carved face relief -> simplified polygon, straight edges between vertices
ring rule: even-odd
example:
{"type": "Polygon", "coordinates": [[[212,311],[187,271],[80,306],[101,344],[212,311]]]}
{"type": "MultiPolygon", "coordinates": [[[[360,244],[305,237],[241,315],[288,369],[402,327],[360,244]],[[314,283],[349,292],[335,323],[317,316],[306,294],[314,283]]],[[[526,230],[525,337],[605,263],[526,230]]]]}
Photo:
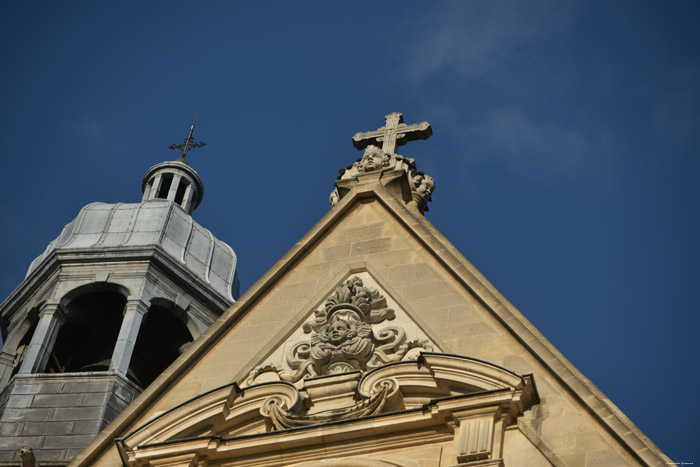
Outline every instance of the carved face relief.
{"type": "Polygon", "coordinates": [[[350,331],[350,325],[345,321],[339,319],[333,321],[328,329],[328,333],[329,339],[332,344],[337,346],[344,341],[347,337],[350,331]]]}
{"type": "Polygon", "coordinates": [[[414,205],[422,212],[427,209],[428,202],[431,201],[431,196],[435,188],[435,181],[432,177],[421,172],[417,172],[413,171],[411,182],[412,200],[408,205],[414,205]]]}
{"type": "Polygon", "coordinates": [[[369,145],[366,149],[358,168],[363,172],[368,172],[380,169],[384,164],[385,156],[381,149],[373,145],[369,145]]]}

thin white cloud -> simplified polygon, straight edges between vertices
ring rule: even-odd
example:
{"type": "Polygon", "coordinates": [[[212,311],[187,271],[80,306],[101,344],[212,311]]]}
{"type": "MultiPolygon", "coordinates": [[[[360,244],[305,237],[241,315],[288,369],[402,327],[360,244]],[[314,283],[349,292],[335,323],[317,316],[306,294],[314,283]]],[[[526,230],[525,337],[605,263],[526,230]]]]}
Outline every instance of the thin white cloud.
{"type": "MultiPolygon", "coordinates": [[[[671,153],[684,154],[677,152],[677,147],[683,147],[698,140],[700,124],[700,67],[696,66],[666,71],[663,75],[664,80],[653,83],[646,83],[642,91],[652,104],[651,123],[658,136],[675,145],[671,153]]],[[[696,153],[686,155],[696,157],[696,153]]]]}
{"type": "Polygon", "coordinates": [[[552,35],[565,29],[569,25],[571,14],[571,0],[502,1],[482,0],[456,2],[442,2],[410,26],[412,38],[404,49],[406,74],[414,79],[419,80],[441,70],[456,71],[468,76],[480,75],[488,72],[494,68],[503,66],[503,61],[523,44],[552,35]]]}
{"type": "Polygon", "coordinates": [[[529,176],[579,176],[599,178],[606,176],[612,164],[611,151],[612,137],[610,133],[600,129],[569,128],[550,122],[534,121],[519,111],[500,109],[489,113],[482,123],[469,129],[468,133],[492,149],[486,152],[480,151],[483,157],[496,158],[511,169],[529,176]]]}

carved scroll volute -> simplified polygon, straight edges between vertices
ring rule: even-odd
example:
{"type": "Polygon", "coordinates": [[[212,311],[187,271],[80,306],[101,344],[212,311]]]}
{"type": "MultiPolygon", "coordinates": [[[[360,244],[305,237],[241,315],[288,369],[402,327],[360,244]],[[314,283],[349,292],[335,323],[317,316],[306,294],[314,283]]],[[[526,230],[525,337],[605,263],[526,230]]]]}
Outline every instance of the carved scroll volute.
{"type": "Polygon", "coordinates": [[[405,406],[399,383],[395,378],[386,378],[375,383],[372,389],[371,393],[374,394],[384,391],[386,393],[385,400],[383,407],[383,412],[388,412],[397,411],[405,409],[405,406]]]}
{"type": "Polygon", "coordinates": [[[276,396],[271,396],[262,403],[259,410],[260,414],[265,418],[267,426],[267,431],[280,430],[288,428],[281,419],[280,414],[283,413],[289,413],[289,411],[284,400],[280,397],[276,396]]]}
{"type": "Polygon", "coordinates": [[[386,412],[400,410],[404,407],[398,381],[392,378],[388,378],[377,382],[372,387],[369,397],[351,406],[321,412],[313,415],[305,414],[296,414],[286,409],[284,401],[279,397],[271,396],[260,406],[260,412],[267,421],[269,431],[301,427],[336,421],[353,419],[375,415],[386,412]]]}

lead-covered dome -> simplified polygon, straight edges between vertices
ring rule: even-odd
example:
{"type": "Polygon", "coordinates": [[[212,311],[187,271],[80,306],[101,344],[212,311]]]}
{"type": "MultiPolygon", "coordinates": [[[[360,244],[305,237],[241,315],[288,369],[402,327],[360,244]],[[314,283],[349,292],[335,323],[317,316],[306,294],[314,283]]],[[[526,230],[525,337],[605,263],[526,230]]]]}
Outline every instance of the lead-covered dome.
{"type": "Polygon", "coordinates": [[[55,251],[65,252],[83,250],[103,250],[105,255],[135,248],[153,246],[158,247],[200,279],[211,285],[212,289],[230,300],[238,293],[238,281],[236,275],[237,258],[232,248],[196,222],[179,204],[169,200],[156,198],[138,203],[124,203],[110,204],[98,202],[84,206],[75,219],[64,227],[63,231],[29,267],[27,277],[47,258],[55,251]]]}

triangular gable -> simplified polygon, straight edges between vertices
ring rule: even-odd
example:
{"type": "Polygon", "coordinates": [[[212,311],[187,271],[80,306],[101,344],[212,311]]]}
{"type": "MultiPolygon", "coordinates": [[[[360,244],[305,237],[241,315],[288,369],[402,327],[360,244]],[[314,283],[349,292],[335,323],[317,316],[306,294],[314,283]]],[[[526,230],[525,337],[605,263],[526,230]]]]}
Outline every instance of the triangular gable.
{"type": "Polygon", "coordinates": [[[592,455],[613,463],[664,465],[669,461],[597,388],[574,368],[425,218],[409,209],[382,185],[356,186],[235,304],[184,354],[169,368],[75,460],[75,465],[98,465],[119,460],[113,440],[182,402],[223,384],[244,381],[252,369],[277,349],[309,315],[309,305],[337,286],[339,277],[366,272],[392,297],[401,297],[398,306],[414,319],[441,350],[486,360],[523,373],[534,373],[542,399],[541,408],[528,412],[518,424],[518,431],[536,451],[550,462],[574,463],[592,455]],[[571,439],[580,440],[581,448],[571,448],[571,439]]]}
{"type": "Polygon", "coordinates": [[[405,310],[386,288],[381,285],[368,270],[349,274],[343,272],[333,290],[322,295],[323,303],[306,306],[309,311],[303,321],[290,324],[291,335],[260,361],[244,381],[247,385],[268,381],[282,380],[299,384],[303,378],[360,370],[368,371],[388,363],[404,360],[415,360],[421,352],[443,351],[438,344],[439,338],[419,321],[418,314],[411,310],[405,310]],[[354,329],[347,330],[356,335],[339,346],[334,344],[333,322],[340,323],[341,334],[346,322],[354,329]]]}

